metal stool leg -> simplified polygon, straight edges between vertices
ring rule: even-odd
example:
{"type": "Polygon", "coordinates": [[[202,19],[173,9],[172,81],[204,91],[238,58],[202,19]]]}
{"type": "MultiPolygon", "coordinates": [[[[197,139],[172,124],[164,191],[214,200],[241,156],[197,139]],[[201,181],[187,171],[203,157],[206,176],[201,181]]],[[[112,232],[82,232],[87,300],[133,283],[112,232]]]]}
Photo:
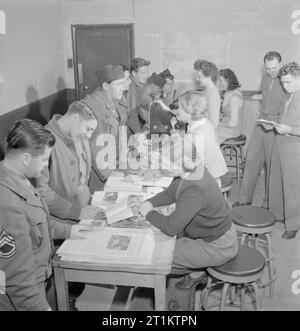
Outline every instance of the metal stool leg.
{"type": "Polygon", "coordinates": [[[240,285],[242,286],[241,289],[241,310],[244,311],[246,310],[246,302],[245,298],[246,300],[245,292],[246,288],[245,288],[244,284],[240,285]]]}
{"type": "Polygon", "coordinates": [[[213,278],[209,277],[208,280],[205,290],[203,292],[203,301],[202,299],[203,304],[203,308],[206,309],[207,309],[207,305],[210,289],[211,289],[212,279],[213,278]]]}
{"type": "Polygon", "coordinates": [[[229,287],[229,283],[224,283],[223,289],[222,292],[221,302],[220,307],[220,311],[224,311],[225,309],[225,304],[227,291],[229,287]]]}
{"type": "Polygon", "coordinates": [[[269,297],[272,298],[273,298],[274,294],[274,290],[275,274],[274,269],[273,258],[274,258],[272,253],[271,238],[269,233],[267,233],[265,234],[267,241],[266,243],[267,247],[267,251],[266,262],[268,266],[269,276],[269,283],[270,281],[269,288],[269,297]]]}
{"type": "Polygon", "coordinates": [[[255,296],[255,306],[257,311],[263,310],[263,302],[261,296],[259,292],[259,289],[256,283],[255,282],[251,283],[251,284],[254,290],[255,296]]]}

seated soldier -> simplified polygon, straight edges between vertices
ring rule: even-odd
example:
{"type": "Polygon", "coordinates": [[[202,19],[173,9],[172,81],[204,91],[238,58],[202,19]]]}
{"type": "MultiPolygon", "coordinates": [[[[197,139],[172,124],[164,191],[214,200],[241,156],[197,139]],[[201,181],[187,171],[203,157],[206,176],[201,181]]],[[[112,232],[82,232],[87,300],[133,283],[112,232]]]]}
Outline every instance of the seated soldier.
{"type": "Polygon", "coordinates": [[[6,293],[0,293],[0,311],[47,311],[52,310],[46,298],[45,285],[51,275],[52,239],[59,238],[63,239],[81,237],[80,231],[89,229],[85,226],[79,224],[73,226],[54,221],[49,215],[45,202],[28,180],[40,175],[43,168],[48,165],[49,158],[55,141],[55,136],[40,124],[30,119],[23,119],[16,122],[9,131],[6,140],[6,152],[4,160],[0,164],[0,268],[6,275],[6,293]]]}
{"type": "Polygon", "coordinates": [[[93,133],[90,142],[92,161],[92,168],[91,177],[89,182],[89,186],[92,193],[96,190],[101,189],[114,168],[117,168],[118,152],[115,146],[118,146],[119,134],[119,127],[121,124],[120,106],[119,102],[123,97],[123,93],[126,87],[126,80],[122,66],[105,65],[97,72],[100,86],[93,92],[80,101],[84,102],[94,112],[98,122],[97,128],[93,133]],[[113,153],[115,164],[105,167],[103,163],[97,162],[100,151],[104,149],[104,147],[99,145],[98,139],[106,135],[110,135],[115,143],[108,147],[110,150],[109,152],[113,153]]]}
{"type": "Polygon", "coordinates": [[[47,204],[50,214],[61,220],[66,219],[76,221],[80,219],[87,219],[95,217],[101,210],[101,209],[89,205],[91,196],[88,184],[91,171],[91,156],[89,143],[89,139],[96,128],[97,122],[95,115],[83,102],[78,101],[71,104],[66,114],[62,116],[58,114],[54,115],[46,126],[47,129],[53,133],[56,138],[56,143],[51,153],[49,166],[42,170],[41,176],[35,179],[34,183],[38,191],[47,204]]]}

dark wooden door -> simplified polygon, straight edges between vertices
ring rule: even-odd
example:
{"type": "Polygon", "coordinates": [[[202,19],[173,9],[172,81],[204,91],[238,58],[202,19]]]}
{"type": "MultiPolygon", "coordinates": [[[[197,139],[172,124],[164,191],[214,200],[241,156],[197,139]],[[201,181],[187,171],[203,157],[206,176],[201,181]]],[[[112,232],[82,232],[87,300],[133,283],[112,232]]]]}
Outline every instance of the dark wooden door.
{"type": "Polygon", "coordinates": [[[96,89],[98,85],[98,81],[96,73],[101,66],[108,64],[124,64],[129,66],[130,62],[134,55],[133,52],[133,24],[125,24],[121,25],[73,25],[72,28],[73,54],[74,64],[75,90],[75,94],[77,101],[96,89]]]}

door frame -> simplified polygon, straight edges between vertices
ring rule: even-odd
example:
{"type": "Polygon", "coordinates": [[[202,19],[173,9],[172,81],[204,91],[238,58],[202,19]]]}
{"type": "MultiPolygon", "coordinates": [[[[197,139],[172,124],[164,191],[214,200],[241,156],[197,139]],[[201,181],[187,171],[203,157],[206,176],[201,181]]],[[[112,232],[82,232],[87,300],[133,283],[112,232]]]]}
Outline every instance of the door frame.
{"type": "Polygon", "coordinates": [[[90,29],[102,27],[128,27],[129,29],[130,37],[129,35],[130,40],[129,40],[131,59],[134,58],[134,51],[135,47],[134,38],[134,23],[128,23],[124,24],[119,23],[115,24],[72,24],[71,27],[72,44],[73,58],[74,79],[75,85],[75,100],[79,100],[80,94],[79,78],[78,65],[77,38],[79,29],[80,30],[87,29],[90,29]]]}

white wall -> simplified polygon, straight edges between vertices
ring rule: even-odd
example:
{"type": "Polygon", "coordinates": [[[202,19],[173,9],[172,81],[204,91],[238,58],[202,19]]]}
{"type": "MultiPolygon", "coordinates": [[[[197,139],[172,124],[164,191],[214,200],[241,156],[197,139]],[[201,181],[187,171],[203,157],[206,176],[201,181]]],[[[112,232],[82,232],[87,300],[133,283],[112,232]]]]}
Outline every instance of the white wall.
{"type": "Polygon", "coordinates": [[[57,91],[65,88],[64,77],[61,29],[61,13],[59,0],[0,0],[0,10],[4,11],[6,15],[6,34],[0,34],[0,70],[3,76],[4,82],[0,84],[0,115],[56,92],[57,91]]]}
{"type": "MultiPolygon", "coordinates": [[[[181,83],[190,85],[193,78],[193,63],[198,58],[205,58],[215,62],[221,69],[228,66],[235,70],[242,84],[244,89],[258,89],[263,57],[266,52],[274,49],[282,53],[284,62],[300,60],[300,34],[296,35],[292,33],[291,27],[294,21],[291,17],[293,11],[300,8],[299,0],[165,0],[75,0],[62,0],[63,39],[65,59],[72,56],[70,25],[77,23],[135,23],[135,55],[151,60],[151,71],[160,71],[168,66],[181,83]]],[[[72,70],[66,68],[66,78],[68,86],[74,87],[72,70]]]]}
{"type": "Polygon", "coordinates": [[[193,62],[198,58],[207,58],[222,68],[229,65],[237,74],[244,89],[258,89],[263,56],[266,52],[273,49],[282,52],[284,62],[293,61],[300,61],[300,34],[293,34],[291,28],[295,19],[290,18],[293,12],[300,9],[300,0],[142,0],[0,0],[0,9],[6,12],[7,30],[6,35],[0,35],[0,70],[5,82],[0,84],[0,114],[4,113],[67,87],[74,88],[73,69],[67,69],[67,59],[72,57],[71,24],[134,23],[135,35],[135,55],[151,59],[151,71],[159,71],[168,67],[182,84],[192,85],[193,73],[193,62]]]}

